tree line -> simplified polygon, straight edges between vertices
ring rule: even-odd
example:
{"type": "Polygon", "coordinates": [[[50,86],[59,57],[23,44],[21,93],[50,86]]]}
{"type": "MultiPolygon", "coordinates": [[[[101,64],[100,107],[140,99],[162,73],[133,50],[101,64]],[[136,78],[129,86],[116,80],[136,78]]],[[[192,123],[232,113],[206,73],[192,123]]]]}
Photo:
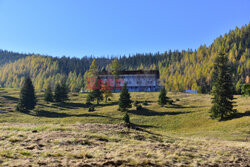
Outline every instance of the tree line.
{"type": "MultiPolygon", "coordinates": [[[[138,54],[118,57],[121,66],[121,70],[147,70],[158,69],[160,72],[160,78],[163,85],[166,86],[167,91],[183,91],[187,89],[197,90],[200,93],[209,93],[212,89],[212,84],[213,64],[219,52],[223,52],[228,58],[232,72],[234,93],[241,93],[241,87],[247,75],[250,75],[250,40],[249,36],[250,30],[250,24],[238,28],[237,27],[232,31],[217,38],[210,46],[202,45],[196,50],[189,49],[185,51],[172,51],[170,50],[163,53],[152,53],[138,54]]],[[[89,67],[94,59],[93,57],[73,58],[65,57],[59,58],[55,58],[47,56],[18,54],[16,53],[4,51],[0,51],[0,87],[21,87],[24,82],[24,76],[29,75],[33,82],[36,89],[46,89],[49,84],[54,88],[58,82],[65,79],[70,91],[77,92],[85,87],[89,67]]],[[[98,71],[110,69],[110,64],[115,59],[102,57],[95,59],[98,64],[98,71]]]]}

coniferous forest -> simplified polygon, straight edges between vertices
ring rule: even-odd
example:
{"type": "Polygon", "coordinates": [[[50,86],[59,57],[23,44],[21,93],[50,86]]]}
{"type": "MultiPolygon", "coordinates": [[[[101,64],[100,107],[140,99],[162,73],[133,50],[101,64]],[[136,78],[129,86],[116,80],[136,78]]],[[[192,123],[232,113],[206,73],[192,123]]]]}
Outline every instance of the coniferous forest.
{"type": "MultiPolygon", "coordinates": [[[[183,91],[187,89],[197,90],[200,93],[210,93],[214,62],[219,52],[225,54],[228,58],[231,65],[234,90],[235,93],[240,93],[240,87],[242,83],[244,83],[246,76],[250,74],[250,23],[239,28],[238,27],[226,34],[217,38],[210,46],[202,45],[196,50],[189,49],[180,51],[176,50],[172,51],[170,50],[163,53],[145,53],[132,55],[120,56],[119,59],[123,70],[143,70],[158,69],[160,72],[160,78],[167,91],[183,91]]],[[[84,87],[84,82],[85,74],[94,58],[92,57],[75,58],[63,57],[60,58],[48,56],[43,56],[36,54],[22,54],[1,50],[0,51],[0,87],[19,88],[23,85],[25,77],[30,76],[33,82],[35,89],[45,89],[50,85],[54,88],[57,82],[66,81],[70,91],[76,92],[84,87]]],[[[96,58],[99,70],[108,70],[108,66],[112,62],[113,58],[102,57],[100,58],[96,58]]]]}

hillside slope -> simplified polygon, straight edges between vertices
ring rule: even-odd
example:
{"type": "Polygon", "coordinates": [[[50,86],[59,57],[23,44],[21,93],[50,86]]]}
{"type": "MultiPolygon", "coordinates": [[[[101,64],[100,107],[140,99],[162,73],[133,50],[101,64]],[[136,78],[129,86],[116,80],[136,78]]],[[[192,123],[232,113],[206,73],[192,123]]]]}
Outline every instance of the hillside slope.
{"type": "MultiPolygon", "coordinates": [[[[219,52],[225,53],[228,57],[231,64],[234,84],[237,93],[240,93],[240,86],[244,81],[245,77],[250,74],[250,24],[244,26],[240,29],[236,27],[236,29],[223,36],[218,37],[208,48],[206,45],[201,46],[195,51],[190,50],[184,51],[170,51],[163,53],[158,53],[138,54],[127,57],[124,56],[119,58],[121,64],[124,70],[132,70],[139,69],[143,70],[147,69],[159,69],[162,82],[168,90],[175,91],[181,91],[188,89],[198,90],[198,92],[207,93],[211,91],[211,83],[213,63],[219,52]]],[[[83,57],[82,59],[76,58],[66,58],[68,57],[56,58],[36,55],[30,56],[21,55],[15,56],[11,55],[7,60],[5,55],[5,59],[0,62],[5,63],[0,69],[0,85],[3,87],[20,87],[22,84],[23,76],[30,75],[35,83],[35,87],[38,89],[46,88],[48,82],[54,82],[53,83],[61,81],[63,77],[70,86],[70,91],[79,91],[83,86],[84,73],[88,70],[93,58],[83,57]],[[12,62],[7,65],[6,62],[12,62]],[[12,61],[17,60],[16,63],[12,61]]],[[[100,70],[107,68],[107,67],[113,59],[105,58],[97,58],[97,62],[100,70]]]]}
{"type": "Polygon", "coordinates": [[[4,64],[11,63],[19,59],[24,58],[27,56],[30,56],[30,54],[22,54],[14,52],[7,51],[5,50],[1,50],[0,48],[0,67],[4,65],[4,64]]]}

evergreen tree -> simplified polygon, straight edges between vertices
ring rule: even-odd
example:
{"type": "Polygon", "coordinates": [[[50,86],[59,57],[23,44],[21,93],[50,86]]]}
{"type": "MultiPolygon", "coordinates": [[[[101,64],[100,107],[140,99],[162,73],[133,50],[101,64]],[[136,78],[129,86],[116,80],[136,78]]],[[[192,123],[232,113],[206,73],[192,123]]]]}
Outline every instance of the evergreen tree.
{"type": "Polygon", "coordinates": [[[48,102],[53,102],[53,95],[51,85],[49,84],[45,92],[44,96],[44,100],[48,102]]]}
{"type": "Polygon", "coordinates": [[[66,82],[63,82],[61,85],[61,92],[60,90],[61,94],[61,101],[64,102],[70,99],[68,97],[69,90],[67,85],[66,82]]]}
{"type": "Polygon", "coordinates": [[[213,105],[210,111],[211,113],[211,117],[214,118],[220,118],[221,120],[228,116],[232,115],[232,114],[236,113],[236,111],[233,107],[233,89],[232,78],[231,69],[228,60],[227,56],[223,55],[224,54],[219,54],[219,55],[215,60],[212,84],[213,85],[212,92],[213,97],[212,100],[213,105]]]}
{"type": "Polygon", "coordinates": [[[127,88],[127,84],[125,82],[124,85],[121,91],[119,101],[119,108],[121,111],[125,111],[128,109],[126,108],[130,108],[133,106],[131,105],[132,101],[130,99],[130,95],[127,88]]]}
{"type": "Polygon", "coordinates": [[[87,99],[87,103],[89,103],[95,100],[97,101],[97,103],[98,105],[100,101],[103,100],[103,94],[101,90],[102,84],[100,81],[102,80],[98,77],[97,78],[93,87],[93,88],[89,94],[88,93],[87,99]]]}
{"type": "Polygon", "coordinates": [[[92,92],[91,92],[94,99],[96,99],[97,103],[98,105],[100,101],[103,100],[103,95],[101,90],[102,84],[100,81],[102,80],[98,77],[97,78],[95,83],[95,87],[94,87],[92,92]]]}
{"type": "Polygon", "coordinates": [[[165,87],[163,87],[160,92],[158,103],[159,105],[164,106],[167,102],[166,95],[166,91],[165,87]]]}
{"type": "Polygon", "coordinates": [[[17,106],[17,110],[20,111],[24,111],[34,109],[36,105],[36,100],[35,91],[31,80],[30,77],[27,77],[24,82],[24,84],[21,90],[20,95],[19,101],[17,106]]]}
{"type": "Polygon", "coordinates": [[[168,103],[168,104],[172,104],[174,102],[166,96],[167,93],[165,87],[163,87],[160,92],[159,99],[158,100],[158,104],[162,106],[163,106],[168,103]]]}
{"type": "Polygon", "coordinates": [[[64,102],[68,100],[68,88],[65,82],[64,82],[61,84],[57,83],[55,89],[55,93],[54,98],[56,102],[64,102]]]}
{"type": "Polygon", "coordinates": [[[127,112],[126,113],[123,118],[124,122],[128,124],[130,124],[130,118],[127,112]]]}
{"type": "Polygon", "coordinates": [[[55,102],[61,102],[61,86],[58,82],[55,87],[55,89],[54,98],[55,102]]]}

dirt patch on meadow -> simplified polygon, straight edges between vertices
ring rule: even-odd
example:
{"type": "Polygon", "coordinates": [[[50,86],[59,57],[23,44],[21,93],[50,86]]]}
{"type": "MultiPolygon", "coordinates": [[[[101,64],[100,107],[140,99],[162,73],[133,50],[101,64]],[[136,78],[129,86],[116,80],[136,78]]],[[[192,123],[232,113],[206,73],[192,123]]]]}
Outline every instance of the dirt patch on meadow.
{"type": "Polygon", "coordinates": [[[76,166],[80,167],[103,166],[247,166],[250,162],[249,143],[233,142],[227,142],[211,140],[202,140],[186,138],[179,138],[155,134],[135,128],[129,129],[123,124],[75,124],[66,126],[53,124],[47,125],[43,128],[39,125],[29,124],[1,124],[0,141],[0,166],[76,166]]]}

